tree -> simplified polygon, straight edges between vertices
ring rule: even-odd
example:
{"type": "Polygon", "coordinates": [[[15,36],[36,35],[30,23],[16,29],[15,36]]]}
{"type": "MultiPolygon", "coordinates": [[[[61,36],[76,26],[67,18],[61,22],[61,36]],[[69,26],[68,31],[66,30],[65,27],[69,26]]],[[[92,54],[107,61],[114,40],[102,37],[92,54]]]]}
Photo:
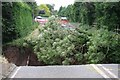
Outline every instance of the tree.
{"type": "Polygon", "coordinates": [[[51,14],[50,10],[49,9],[46,4],[42,4],[37,8],[40,10],[44,10],[45,12],[45,14],[39,14],[42,16],[50,16],[51,14]]]}
{"type": "Polygon", "coordinates": [[[73,10],[73,5],[68,5],[66,9],[66,16],[68,17],[69,21],[73,21],[74,20],[73,13],[74,13],[73,10]]]}
{"type": "Polygon", "coordinates": [[[32,8],[32,3],[20,2],[3,2],[2,5],[2,14],[3,12],[2,17],[2,31],[3,39],[2,37],[3,41],[3,44],[5,44],[5,43],[13,41],[13,40],[18,38],[25,37],[27,35],[35,28],[32,23],[33,23],[33,15],[32,17],[33,12],[31,12],[35,9],[32,8]]]}
{"type": "Polygon", "coordinates": [[[91,2],[84,2],[86,3],[82,3],[81,8],[81,13],[80,11],[81,14],[81,18],[80,16],[81,20],[82,18],[81,23],[91,25],[94,23],[95,16],[94,18],[95,14],[95,8],[93,3],[91,2]]]}
{"type": "Polygon", "coordinates": [[[54,4],[46,4],[49,9],[51,13],[51,16],[54,12],[54,4]]]}
{"type": "Polygon", "coordinates": [[[76,2],[75,2],[73,6],[73,10],[74,14],[73,12],[74,22],[80,22],[80,6],[81,8],[80,4],[82,3],[76,2]]]}
{"type": "Polygon", "coordinates": [[[33,0],[35,2],[25,2],[31,7],[32,11],[33,17],[37,16],[38,12],[37,14],[38,10],[37,5],[35,1],[33,0]]]}
{"type": "Polygon", "coordinates": [[[66,16],[66,7],[63,7],[61,6],[58,12],[58,15],[61,16],[66,16]]]}
{"type": "MultiPolygon", "coordinates": [[[[95,5],[96,9],[95,8],[96,12],[96,17],[97,15],[96,19],[96,23],[99,25],[104,25],[108,27],[105,27],[109,29],[107,30],[116,30],[114,29],[118,26],[120,26],[120,21],[119,23],[120,19],[120,15],[119,17],[120,13],[120,7],[119,9],[120,5],[120,2],[116,2],[112,3],[98,3],[100,4],[96,3],[95,5]]],[[[119,28],[120,30],[120,27],[119,28]]]]}

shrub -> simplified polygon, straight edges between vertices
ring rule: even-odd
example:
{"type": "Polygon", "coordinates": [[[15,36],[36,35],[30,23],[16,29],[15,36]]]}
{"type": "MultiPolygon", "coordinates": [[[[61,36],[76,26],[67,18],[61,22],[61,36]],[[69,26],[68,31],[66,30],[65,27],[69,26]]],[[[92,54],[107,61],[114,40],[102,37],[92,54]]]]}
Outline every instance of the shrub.
{"type": "Polygon", "coordinates": [[[2,28],[3,40],[3,44],[9,42],[14,41],[12,40],[27,36],[32,30],[36,28],[37,27],[34,27],[39,25],[33,22],[32,9],[27,3],[23,2],[13,2],[15,3],[7,2],[2,2],[2,14],[3,12],[2,17],[2,28]]]}
{"type": "Polygon", "coordinates": [[[86,25],[79,26],[81,27],[74,30],[72,30],[68,28],[62,28],[55,18],[53,17],[51,17],[48,22],[45,26],[39,28],[39,33],[40,35],[35,39],[28,39],[27,42],[29,46],[30,44],[32,48],[33,47],[34,52],[37,56],[39,61],[41,61],[48,65],[65,65],[78,64],[97,63],[120,63],[120,58],[119,60],[120,54],[120,49],[119,51],[120,46],[120,42],[118,42],[120,39],[120,35],[108,30],[103,28],[99,29],[96,28],[98,27],[92,27],[92,28],[86,25]]]}
{"type": "Polygon", "coordinates": [[[118,42],[120,38],[120,36],[115,34],[115,33],[109,31],[104,29],[97,29],[99,30],[94,30],[94,32],[92,32],[92,36],[89,37],[90,41],[88,42],[87,43],[88,47],[88,51],[86,55],[87,60],[88,58],[88,63],[119,63],[120,59],[117,57],[120,57],[120,52],[119,54],[120,50],[117,48],[120,48],[120,45],[119,47],[118,42]]]}
{"type": "Polygon", "coordinates": [[[83,37],[87,36],[82,33],[78,34],[80,33],[76,30],[73,30],[62,28],[58,22],[57,22],[58,20],[53,17],[51,17],[48,22],[45,26],[40,28],[39,30],[40,34],[38,37],[38,39],[34,40],[28,40],[28,43],[32,45],[35,53],[36,53],[39,60],[40,61],[42,61],[49,65],[50,64],[59,64],[57,65],[61,64],[65,65],[72,64],[82,64],[83,62],[83,58],[84,48],[83,44],[84,45],[86,40],[84,39],[87,39],[83,37]]]}

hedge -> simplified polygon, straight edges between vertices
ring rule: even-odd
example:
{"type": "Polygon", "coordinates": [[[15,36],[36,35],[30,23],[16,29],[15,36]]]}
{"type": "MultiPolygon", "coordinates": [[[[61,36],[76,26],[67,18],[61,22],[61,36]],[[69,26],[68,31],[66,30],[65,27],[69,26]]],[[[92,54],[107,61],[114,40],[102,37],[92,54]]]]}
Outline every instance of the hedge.
{"type": "Polygon", "coordinates": [[[24,37],[30,33],[35,27],[32,25],[36,24],[33,22],[32,9],[27,3],[23,2],[12,2],[14,3],[7,2],[3,2],[2,5],[2,28],[3,40],[3,44],[14,40],[15,39],[22,37],[24,37]]]}

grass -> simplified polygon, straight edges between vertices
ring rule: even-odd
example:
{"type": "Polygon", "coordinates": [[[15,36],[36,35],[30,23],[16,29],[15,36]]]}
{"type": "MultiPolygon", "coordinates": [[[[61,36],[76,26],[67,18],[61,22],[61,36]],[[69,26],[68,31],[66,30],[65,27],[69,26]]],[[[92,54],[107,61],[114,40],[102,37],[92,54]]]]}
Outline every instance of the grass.
{"type": "Polygon", "coordinates": [[[36,29],[30,34],[25,38],[27,39],[36,39],[39,34],[39,29],[38,28],[36,29]]]}
{"type": "Polygon", "coordinates": [[[38,27],[40,27],[39,25],[37,28],[36,26],[36,30],[35,28],[30,34],[25,37],[22,37],[12,41],[12,42],[7,43],[3,46],[8,45],[13,45],[23,47],[23,43],[25,43],[25,40],[28,39],[36,39],[39,34],[39,30],[38,27]]]}
{"type": "Polygon", "coordinates": [[[24,41],[25,42],[24,38],[20,38],[18,39],[17,39],[13,41],[6,44],[4,45],[14,45],[19,46],[23,46],[24,41]]]}

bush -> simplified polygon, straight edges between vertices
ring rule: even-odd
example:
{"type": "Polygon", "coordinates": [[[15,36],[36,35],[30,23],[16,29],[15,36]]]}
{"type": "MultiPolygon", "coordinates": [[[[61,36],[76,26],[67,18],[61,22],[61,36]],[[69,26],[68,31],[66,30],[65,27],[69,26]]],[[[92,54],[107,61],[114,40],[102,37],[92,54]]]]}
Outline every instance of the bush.
{"type": "Polygon", "coordinates": [[[32,45],[35,53],[36,53],[39,60],[40,61],[42,61],[49,65],[52,64],[59,64],[57,65],[61,64],[65,65],[72,64],[82,64],[83,62],[83,58],[84,48],[83,44],[84,45],[86,40],[84,39],[87,39],[83,37],[87,36],[81,33],[79,34],[80,33],[76,30],[73,30],[62,28],[55,18],[53,17],[51,17],[48,22],[45,26],[40,28],[39,30],[40,34],[38,37],[39,38],[33,41],[29,40],[28,39],[28,43],[32,45]]]}
{"type": "Polygon", "coordinates": [[[62,28],[55,18],[53,17],[51,17],[46,25],[42,27],[39,29],[39,33],[40,35],[35,39],[28,39],[27,42],[31,47],[33,47],[34,52],[37,56],[39,61],[41,61],[48,65],[65,65],[78,64],[97,63],[120,63],[120,58],[119,60],[120,54],[120,49],[119,51],[120,46],[120,42],[118,42],[120,39],[120,35],[106,29],[100,28],[102,29],[97,29],[97,27],[92,27],[92,28],[86,25],[79,26],[81,27],[74,30],[70,30],[69,28],[62,28]]]}
{"type": "Polygon", "coordinates": [[[120,46],[118,44],[119,38],[120,40],[120,35],[118,35],[114,33],[104,29],[99,29],[97,30],[98,29],[94,30],[95,31],[91,33],[93,34],[89,37],[90,41],[87,42],[88,47],[88,51],[86,55],[87,60],[88,58],[88,63],[116,63],[120,63],[119,60],[120,62],[120,59],[117,57],[120,57],[120,52],[119,54],[120,50],[117,48],[120,48],[120,46]]]}
{"type": "Polygon", "coordinates": [[[32,30],[36,28],[34,25],[38,26],[39,25],[33,22],[32,9],[27,3],[23,2],[16,2],[12,3],[8,2],[3,2],[2,5],[2,14],[3,12],[2,17],[2,28],[3,40],[3,44],[9,42],[13,41],[15,39],[27,36],[32,30]]]}

